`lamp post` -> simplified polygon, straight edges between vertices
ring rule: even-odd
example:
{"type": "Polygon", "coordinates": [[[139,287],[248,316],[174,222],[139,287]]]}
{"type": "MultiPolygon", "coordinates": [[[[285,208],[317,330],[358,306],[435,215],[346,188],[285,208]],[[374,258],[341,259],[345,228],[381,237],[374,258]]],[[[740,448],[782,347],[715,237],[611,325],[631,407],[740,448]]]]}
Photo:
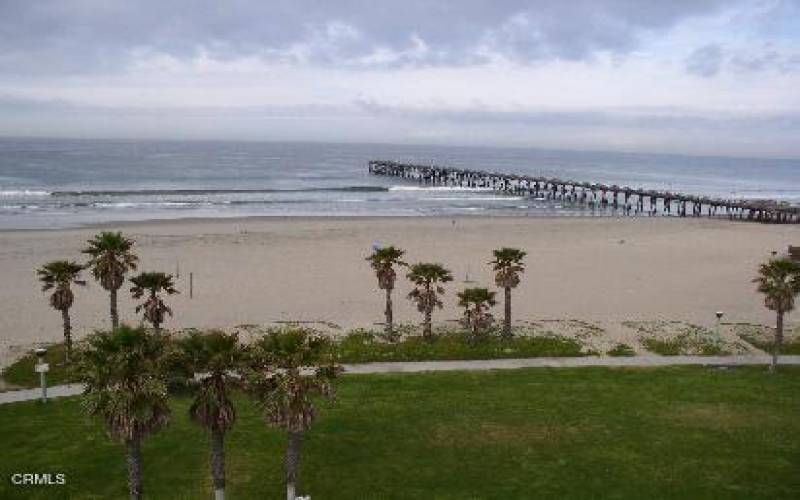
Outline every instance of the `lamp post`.
{"type": "Polygon", "coordinates": [[[716,316],[717,322],[716,320],[715,340],[718,345],[721,343],[721,320],[724,314],[721,310],[716,312],[716,316]]]}
{"type": "Polygon", "coordinates": [[[44,348],[38,348],[34,351],[38,359],[37,363],[34,370],[40,374],[40,382],[42,393],[41,400],[44,404],[47,400],[47,396],[46,373],[49,369],[49,364],[45,362],[45,357],[48,351],[44,348]]]}

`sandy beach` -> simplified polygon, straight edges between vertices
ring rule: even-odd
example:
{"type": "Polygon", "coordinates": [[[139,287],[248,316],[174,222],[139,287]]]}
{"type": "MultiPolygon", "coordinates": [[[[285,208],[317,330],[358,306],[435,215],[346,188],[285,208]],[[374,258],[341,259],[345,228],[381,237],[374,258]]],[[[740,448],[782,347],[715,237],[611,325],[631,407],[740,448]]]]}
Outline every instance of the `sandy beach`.
{"type": "MultiPolygon", "coordinates": [[[[407,262],[440,261],[452,270],[456,281],[448,284],[444,310],[434,314],[435,322],[457,319],[456,292],[466,286],[494,286],[488,263],[493,248],[512,245],[528,250],[528,270],[512,301],[516,320],[526,321],[549,319],[580,320],[615,326],[626,320],[679,320],[707,326],[714,324],[714,311],[724,311],[726,321],[771,324],[773,320],[750,281],[758,265],[774,251],[784,252],[789,243],[800,243],[800,234],[795,226],[668,218],[463,218],[399,217],[390,218],[278,217],[265,218],[165,221],[113,225],[135,239],[142,270],[157,270],[179,274],[177,282],[181,294],[168,299],[175,312],[166,328],[204,328],[295,321],[320,322],[346,329],[373,326],[382,320],[383,297],[365,260],[374,242],[397,245],[407,250],[407,262]],[[194,279],[194,297],[189,297],[189,273],[194,279]]],[[[62,258],[84,260],[79,250],[100,227],[62,230],[0,232],[0,348],[3,365],[33,344],[58,341],[62,336],[60,314],[49,307],[46,295],[40,292],[34,270],[45,261],[62,258]]],[[[107,293],[87,275],[90,285],[77,291],[72,314],[76,338],[109,325],[107,293]]],[[[400,323],[418,323],[419,314],[405,297],[411,286],[399,278],[395,301],[395,318],[400,323]]],[[[119,294],[122,321],[138,323],[127,287],[119,294]]],[[[611,335],[624,336],[618,327],[610,326],[611,335]]]]}

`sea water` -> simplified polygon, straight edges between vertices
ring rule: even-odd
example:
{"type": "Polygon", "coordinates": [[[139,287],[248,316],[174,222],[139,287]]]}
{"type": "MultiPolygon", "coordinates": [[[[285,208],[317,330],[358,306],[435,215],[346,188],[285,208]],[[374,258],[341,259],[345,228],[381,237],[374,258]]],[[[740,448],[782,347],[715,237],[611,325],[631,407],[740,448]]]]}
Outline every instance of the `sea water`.
{"type": "Polygon", "coordinates": [[[800,160],[699,157],[656,154],[469,147],[354,144],[188,141],[0,139],[0,229],[59,228],[109,222],[196,217],[281,216],[313,215],[369,216],[452,215],[595,216],[615,215],[612,209],[594,210],[584,206],[527,197],[500,194],[488,190],[446,187],[422,187],[413,181],[368,175],[367,162],[371,159],[385,159],[560,178],[728,198],[770,198],[800,204],[800,160]]]}

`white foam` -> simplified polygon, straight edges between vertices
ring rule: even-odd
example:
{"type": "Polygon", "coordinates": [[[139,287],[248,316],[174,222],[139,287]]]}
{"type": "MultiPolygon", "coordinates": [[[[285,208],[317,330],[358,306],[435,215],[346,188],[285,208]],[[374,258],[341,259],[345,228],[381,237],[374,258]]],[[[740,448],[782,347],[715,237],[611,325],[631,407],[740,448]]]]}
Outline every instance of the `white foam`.
{"type": "Polygon", "coordinates": [[[0,196],[10,197],[21,196],[50,196],[50,192],[42,190],[0,190],[0,196]]]}
{"type": "Polygon", "coordinates": [[[426,191],[463,192],[488,192],[495,191],[491,188],[469,187],[448,186],[391,186],[388,191],[426,191]]]}
{"type": "Polygon", "coordinates": [[[472,202],[477,201],[507,201],[522,200],[524,197],[500,196],[494,196],[490,197],[483,196],[479,197],[438,197],[426,198],[427,200],[436,201],[468,201],[472,202]]]}
{"type": "Polygon", "coordinates": [[[100,202],[92,203],[92,206],[96,207],[115,208],[127,208],[152,207],[188,206],[197,205],[197,203],[189,202],[162,202],[100,202]]]}

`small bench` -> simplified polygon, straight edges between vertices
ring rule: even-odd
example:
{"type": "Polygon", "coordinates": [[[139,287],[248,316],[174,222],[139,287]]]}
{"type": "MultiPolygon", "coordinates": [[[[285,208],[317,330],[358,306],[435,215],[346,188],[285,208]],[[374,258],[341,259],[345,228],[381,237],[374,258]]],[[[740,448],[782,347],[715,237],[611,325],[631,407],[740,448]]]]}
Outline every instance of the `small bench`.
{"type": "Polygon", "coordinates": [[[795,246],[789,245],[788,248],[788,255],[790,259],[800,261],[800,246],[795,246]]]}

